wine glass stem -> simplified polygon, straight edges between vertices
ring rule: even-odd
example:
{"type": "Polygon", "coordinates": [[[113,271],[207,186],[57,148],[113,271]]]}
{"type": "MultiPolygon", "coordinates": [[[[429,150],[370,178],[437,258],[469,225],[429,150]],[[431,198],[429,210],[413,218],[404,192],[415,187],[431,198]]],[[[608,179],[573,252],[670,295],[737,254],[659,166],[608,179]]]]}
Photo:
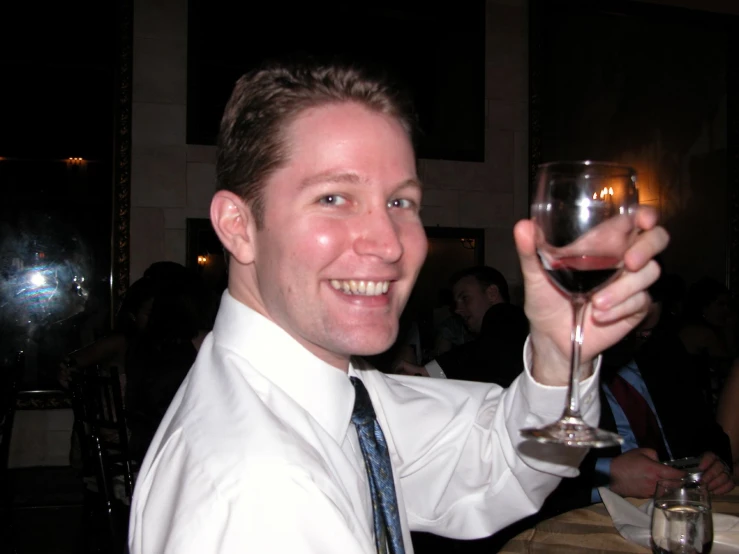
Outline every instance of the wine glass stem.
{"type": "Polygon", "coordinates": [[[573,321],[571,337],[570,379],[569,394],[569,402],[563,417],[581,419],[580,408],[580,396],[579,392],[580,380],[580,361],[581,349],[583,338],[583,331],[584,319],[587,303],[587,297],[580,295],[574,295],[571,301],[573,309],[573,321]]]}

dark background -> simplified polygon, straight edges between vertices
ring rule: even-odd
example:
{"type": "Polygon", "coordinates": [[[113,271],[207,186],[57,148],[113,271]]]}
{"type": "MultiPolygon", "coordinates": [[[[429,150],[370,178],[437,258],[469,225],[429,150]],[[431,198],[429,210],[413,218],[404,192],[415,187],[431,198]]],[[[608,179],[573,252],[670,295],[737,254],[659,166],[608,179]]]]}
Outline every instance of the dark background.
{"type": "Polygon", "coordinates": [[[474,161],[484,161],[485,75],[485,2],[480,0],[436,4],[409,0],[364,2],[238,3],[221,0],[190,0],[188,22],[188,78],[187,143],[192,144],[214,144],[220,118],[235,81],[265,58],[301,53],[322,56],[336,56],[383,68],[412,94],[418,111],[422,131],[418,151],[419,157],[474,161]]]}
{"type": "Polygon", "coordinates": [[[0,211],[0,357],[4,358],[19,350],[27,351],[25,384],[31,387],[55,386],[56,365],[63,355],[82,346],[84,321],[92,322],[92,310],[96,311],[96,329],[88,329],[87,340],[104,333],[110,325],[110,284],[114,125],[117,1],[85,1],[58,3],[4,3],[0,17],[0,211]],[[28,287],[31,274],[44,274],[46,287],[28,287]],[[76,289],[83,276],[85,280],[81,290],[76,289]],[[69,158],[83,159],[71,164],[69,158]]]}
{"type": "Polygon", "coordinates": [[[730,155],[732,145],[729,119],[736,102],[737,55],[732,55],[737,17],[650,5],[642,2],[563,0],[532,0],[530,37],[531,51],[531,151],[532,163],[572,159],[612,160],[633,166],[639,173],[640,200],[658,209],[662,223],[671,234],[671,243],[663,257],[667,271],[680,274],[689,285],[704,275],[729,283],[731,222],[736,215],[732,199],[737,183],[731,176],[739,159],[730,155]]]}

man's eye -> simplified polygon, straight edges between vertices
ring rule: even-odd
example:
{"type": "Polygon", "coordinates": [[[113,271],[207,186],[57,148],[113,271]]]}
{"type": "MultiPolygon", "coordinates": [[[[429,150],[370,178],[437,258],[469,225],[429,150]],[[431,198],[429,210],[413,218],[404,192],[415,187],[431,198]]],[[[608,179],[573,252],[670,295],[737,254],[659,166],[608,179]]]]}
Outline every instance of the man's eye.
{"type": "Polygon", "coordinates": [[[336,194],[330,194],[332,195],[327,195],[320,198],[319,201],[320,204],[330,206],[337,206],[345,204],[347,201],[343,196],[336,194]]]}
{"type": "Polygon", "coordinates": [[[388,207],[394,208],[407,209],[413,209],[416,207],[416,203],[412,200],[403,198],[397,198],[399,199],[394,199],[388,202],[388,207]]]}

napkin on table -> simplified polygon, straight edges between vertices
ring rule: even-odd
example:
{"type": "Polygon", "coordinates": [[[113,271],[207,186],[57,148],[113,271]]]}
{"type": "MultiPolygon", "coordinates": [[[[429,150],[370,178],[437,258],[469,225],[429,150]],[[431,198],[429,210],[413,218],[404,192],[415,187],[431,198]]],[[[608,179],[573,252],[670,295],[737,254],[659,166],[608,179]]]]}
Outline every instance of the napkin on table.
{"type": "MultiPolygon", "coordinates": [[[[598,490],[619,534],[626,539],[647,548],[651,548],[650,541],[651,516],[653,508],[653,501],[646,501],[640,506],[635,506],[617,494],[604,487],[600,487],[598,490]]],[[[739,518],[735,516],[713,513],[714,537],[712,554],[724,554],[739,553],[739,518]]]]}

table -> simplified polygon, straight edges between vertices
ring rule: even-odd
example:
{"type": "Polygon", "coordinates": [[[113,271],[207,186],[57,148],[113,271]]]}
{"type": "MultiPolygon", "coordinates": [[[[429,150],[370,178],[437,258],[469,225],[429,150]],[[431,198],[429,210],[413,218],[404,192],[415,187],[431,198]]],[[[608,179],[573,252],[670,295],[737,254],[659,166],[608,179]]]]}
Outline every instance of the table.
{"type": "MultiPolygon", "coordinates": [[[[525,553],[530,554],[586,554],[649,553],[650,550],[630,542],[619,535],[604,504],[600,503],[588,507],[574,510],[541,522],[532,528],[522,532],[507,543],[499,552],[503,554],[525,553]]],[[[739,486],[730,493],[712,498],[713,512],[739,516],[739,486]]],[[[642,505],[647,500],[639,499],[628,499],[635,505],[642,505]]]]}

